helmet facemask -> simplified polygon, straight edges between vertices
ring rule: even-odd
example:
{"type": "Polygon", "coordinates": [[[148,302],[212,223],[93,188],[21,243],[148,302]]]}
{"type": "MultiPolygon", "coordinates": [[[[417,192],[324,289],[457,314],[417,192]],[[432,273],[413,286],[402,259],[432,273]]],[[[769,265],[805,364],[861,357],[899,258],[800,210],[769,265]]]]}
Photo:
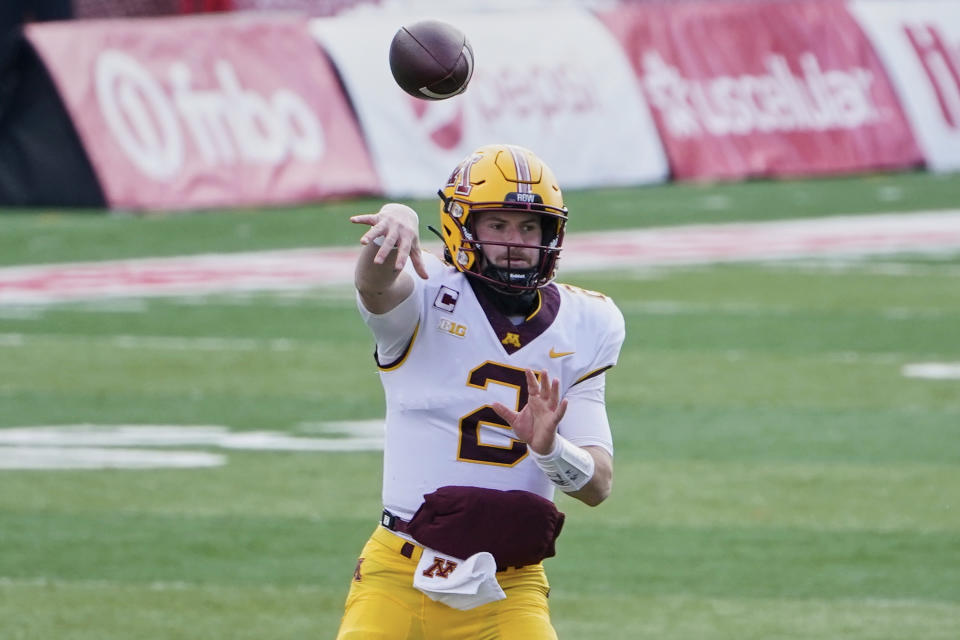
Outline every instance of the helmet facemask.
{"type": "MultiPolygon", "coordinates": [[[[567,216],[565,210],[533,203],[525,204],[506,201],[502,202],[469,204],[471,212],[465,225],[455,218],[463,241],[459,251],[461,263],[470,263],[470,268],[465,270],[467,274],[490,285],[494,290],[507,295],[520,295],[534,291],[552,281],[561,249],[564,227],[567,216]],[[499,212],[510,214],[537,212],[541,227],[539,244],[530,244],[490,240],[478,241],[474,223],[478,213],[499,212]],[[484,246],[495,246],[507,248],[507,265],[511,264],[510,256],[513,249],[522,250],[536,249],[539,255],[535,266],[523,268],[507,266],[498,266],[484,254],[484,246]]],[[[454,198],[446,205],[451,207],[466,206],[454,198]]]]}
{"type": "Polygon", "coordinates": [[[493,145],[479,149],[466,158],[452,173],[445,189],[440,191],[442,233],[438,233],[445,244],[445,259],[470,277],[485,283],[496,292],[510,296],[526,296],[547,284],[553,279],[563,240],[567,211],[563,204],[559,188],[550,169],[529,150],[510,145],[493,145]],[[541,230],[539,245],[487,240],[478,242],[476,226],[477,213],[500,212],[511,214],[534,213],[539,219],[541,230]],[[539,257],[534,268],[497,267],[484,253],[484,246],[506,247],[508,253],[514,249],[537,250],[539,257]]]}

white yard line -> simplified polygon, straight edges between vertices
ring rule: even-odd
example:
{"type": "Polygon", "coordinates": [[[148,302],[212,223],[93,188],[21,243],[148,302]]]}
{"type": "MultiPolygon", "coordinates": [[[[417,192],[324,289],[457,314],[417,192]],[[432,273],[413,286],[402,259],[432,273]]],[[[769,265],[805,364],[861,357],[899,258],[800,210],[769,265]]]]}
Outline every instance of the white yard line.
{"type": "Polygon", "coordinates": [[[960,380],[960,362],[925,362],[923,363],[914,363],[905,365],[902,369],[902,373],[905,377],[940,380],[960,380]]]}
{"type": "Polygon", "coordinates": [[[310,594],[327,592],[328,587],[303,584],[275,584],[259,581],[255,584],[235,585],[212,584],[208,582],[160,581],[132,584],[100,579],[68,579],[53,577],[31,577],[17,578],[0,576],[0,588],[47,588],[54,587],[60,590],[93,590],[98,591],[107,590],[132,591],[194,591],[202,593],[241,593],[254,592],[275,594],[282,593],[310,594]]]}
{"type": "MultiPolygon", "coordinates": [[[[643,301],[628,301],[617,305],[624,314],[667,315],[722,315],[756,317],[785,316],[797,314],[811,315],[823,312],[836,313],[837,310],[776,304],[736,303],[719,302],[715,303],[692,302],[675,300],[647,300],[643,301]]],[[[843,312],[848,315],[880,317],[891,320],[911,320],[919,318],[929,319],[947,317],[947,313],[939,309],[916,309],[888,307],[876,309],[851,309],[843,312]]]]}
{"type": "Polygon", "coordinates": [[[159,451],[125,448],[72,447],[67,448],[19,446],[13,447],[0,446],[0,470],[49,469],[145,469],[168,468],[198,468],[223,466],[227,460],[225,455],[203,452],[159,451]]]}
{"type": "MultiPolygon", "coordinates": [[[[310,347],[310,343],[285,339],[260,340],[252,339],[171,337],[163,336],[112,336],[94,337],[84,334],[30,334],[8,333],[0,335],[0,349],[30,347],[42,342],[49,343],[81,342],[87,345],[95,342],[98,347],[109,347],[123,349],[165,351],[254,351],[258,350],[281,351],[303,350],[310,347]]],[[[924,358],[936,359],[937,354],[918,354],[914,352],[868,352],[840,351],[807,353],[801,358],[805,360],[850,364],[884,365],[899,364],[911,359],[924,358]]],[[[936,372],[942,363],[927,363],[918,365],[915,373],[904,372],[909,377],[937,377],[936,372]],[[933,374],[925,373],[932,370],[933,374]]],[[[723,355],[730,361],[744,360],[762,353],[745,350],[727,350],[723,355]]],[[[948,369],[947,378],[952,377],[952,369],[948,369]]],[[[3,437],[0,431],[0,445],[4,444],[3,437]]],[[[684,313],[684,311],[672,311],[668,313],[684,313]]],[[[654,313],[664,313],[658,309],[654,313]]],[[[0,386],[0,396],[4,392],[0,386]]],[[[947,364],[948,367],[959,366],[947,364]]]]}
{"type": "Polygon", "coordinates": [[[214,425],[96,425],[88,424],[0,428],[0,469],[129,469],[217,467],[227,463],[227,454],[207,451],[186,451],[166,447],[201,447],[225,450],[320,452],[374,451],[383,449],[383,420],[322,423],[314,425],[311,431],[319,437],[305,436],[275,431],[233,431],[226,427],[214,425]]]}
{"type": "MultiPolygon", "coordinates": [[[[566,238],[560,273],[656,266],[704,264],[721,262],[782,260],[787,258],[855,256],[907,252],[938,252],[960,250],[960,210],[834,217],[769,222],[679,226],[651,229],[572,234],[566,238]]],[[[305,249],[78,263],[33,265],[0,268],[0,307],[101,299],[199,295],[215,293],[305,289],[351,283],[358,247],[343,248],[305,249]]]]}
{"type": "Polygon", "coordinates": [[[15,348],[29,346],[42,342],[73,342],[80,341],[88,345],[92,343],[122,349],[147,350],[198,351],[240,351],[244,352],[264,350],[278,352],[284,352],[306,348],[309,344],[284,338],[268,339],[213,337],[148,336],[129,335],[93,336],[86,334],[45,334],[23,333],[0,333],[0,348],[7,347],[15,348]]]}
{"type": "MultiPolygon", "coordinates": [[[[937,277],[942,278],[960,278],[960,267],[945,264],[898,262],[889,261],[879,262],[864,262],[861,257],[829,258],[815,261],[803,260],[795,260],[764,263],[767,267],[793,273],[809,273],[814,274],[833,273],[890,277],[915,278],[937,277]]],[[[938,255],[939,251],[925,251],[924,255],[938,255]]],[[[946,251],[947,258],[955,255],[956,250],[946,251]]]]}

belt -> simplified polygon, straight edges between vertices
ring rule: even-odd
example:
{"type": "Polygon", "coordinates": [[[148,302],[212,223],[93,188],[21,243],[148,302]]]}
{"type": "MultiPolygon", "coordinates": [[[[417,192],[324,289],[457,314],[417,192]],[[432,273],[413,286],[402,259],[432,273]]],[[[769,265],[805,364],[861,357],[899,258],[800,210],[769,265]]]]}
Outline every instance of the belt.
{"type": "Polygon", "coordinates": [[[384,509],[382,513],[380,524],[392,531],[399,533],[408,534],[409,521],[404,520],[384,509]]]}
{"type": "MultiPolygon", "coordinates": [[[[403,534],[407,534],[409,522],[398,517],[386,510],[383,510],[380,522],[380,524],[388,530],[403,534]]],[[[406,558],[412,558],[415,546],[406,540],[402,540],[402,544],[397,551],[406,558]]]]}
{"type": "MultiPolygon", "coordinates": [[[[383,537],[378,535],[379,529],[373,533],[382,543],[386,544],[395,551],[406,558],[418,561],[420,557],[415,553],[424,547],[415,545],[405,539],[384,533],[383,537]]],[[[386,510],[384,510],[379,524],[388,530],[403,534],[409,535],[407,532],[410,522],[398,517],[386,510]]],[[[521,567],[510,567],[505,570],[511,572],[521,569],[521,567]]],[[[539,566],[539,562],[537,565],[527,565],[527,567],[539,566]]],[[[502,570],[498,569],[498,573],[502,573],[502,570]]]]}

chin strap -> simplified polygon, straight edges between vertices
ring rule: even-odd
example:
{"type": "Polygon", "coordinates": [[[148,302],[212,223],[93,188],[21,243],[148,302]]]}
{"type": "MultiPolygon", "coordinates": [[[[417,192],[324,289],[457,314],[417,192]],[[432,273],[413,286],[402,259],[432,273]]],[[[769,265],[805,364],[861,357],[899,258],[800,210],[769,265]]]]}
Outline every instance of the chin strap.
{"type": "MultiPolygon", "coordinates": [[[[535,283],[539,275],[539,271],[537,268],[523,269],[514,269],[502,268],[491,265],[487,265],[482,272],[483,275],[493,280],[504,283],[505,286],[516,285],[526,288],[521,291],[519,295],[521,295],[535,289],[535,283]]],[[[513,291],[508,293],[517,294],[517,292],[513,291]]]]}
{"type": "Polygon", "coordinates": [[[443,242],[444,238],[440,231],[431,225],[427,225],[427,229],[433,233],[443,242]]]}
{"type": "Polygon", "coordinates": [[[551,482],[565,492],[571,492],[580,490],[591,480],[595,471],[595,462],[593,456],[587,451],[575,445],[557,433],[552,451],[543,455],[537,453],[530,449],[530,455],[538,466],[546,475],[551,482]]]}

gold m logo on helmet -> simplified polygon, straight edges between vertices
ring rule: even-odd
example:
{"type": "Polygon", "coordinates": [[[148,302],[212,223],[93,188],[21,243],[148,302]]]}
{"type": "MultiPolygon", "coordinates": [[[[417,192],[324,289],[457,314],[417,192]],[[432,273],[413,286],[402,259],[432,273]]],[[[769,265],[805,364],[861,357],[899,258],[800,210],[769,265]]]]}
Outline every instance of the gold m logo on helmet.
{"type": "Polygon", "coordinates": [[[437,577],[442,578],[448,578],[450,573],[454,571],[458,565],[458,563],[441,557],[435,556],[432,565],[423,571],[423,576],[431,578],[437,577]]]}
{"type": "MultiPolygon", "coordinates": [[[[455,187],[455,194],[460,195],[469,196],[471,192],[472,188],[470,177],[470,173],[472,166],[482,160],[483,156],[479,154],[475,153],[467,157],[456,167],[446,183],[446,187],[455,187]]],[[[461,206],[459,212],[449,211],[454,216],[459,218],[463,211],[461,206]]]]}
{"type": "Polygon", "coordinates": [[[514,346],[518,348],[522,346],[520,342],[519,335],[512,332],[508,332],[505,337],[501,341],[501,343],[508,346],[514,346]]]}

